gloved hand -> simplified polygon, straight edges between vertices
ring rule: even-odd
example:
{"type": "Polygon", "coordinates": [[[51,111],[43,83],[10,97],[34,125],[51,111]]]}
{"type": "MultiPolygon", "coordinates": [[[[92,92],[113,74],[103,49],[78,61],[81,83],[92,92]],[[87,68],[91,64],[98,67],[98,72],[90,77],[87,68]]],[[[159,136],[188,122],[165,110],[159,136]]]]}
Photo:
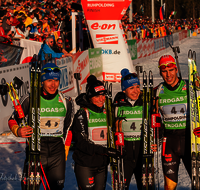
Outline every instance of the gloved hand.
{"type": "Polygon", "coordinates": [[[120,158],[123,157],[123,153],[121,156],[121,152],[119,150],[112,148],[105,148],[105,152],[104,150],[105,154],[106,156],[107,154],[107,156],[115,158],[120,157],[120,158]]]}

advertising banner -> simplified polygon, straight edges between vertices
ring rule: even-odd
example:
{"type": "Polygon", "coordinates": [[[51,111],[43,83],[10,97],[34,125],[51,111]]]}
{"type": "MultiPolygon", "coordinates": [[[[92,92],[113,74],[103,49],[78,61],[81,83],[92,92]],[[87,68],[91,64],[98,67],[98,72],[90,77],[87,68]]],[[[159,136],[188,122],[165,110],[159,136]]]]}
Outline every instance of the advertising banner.
{"type": "Polygon", "coordinates": [[[140,39],[142,40],[137,40],[137,56],[138,60],[139,58],[143,58],[147,56],[149,56],[154,53],[154,39],[140,39]]]}
{"type": "Polygon", "coordinates": [[[181,31],[179,34],[179,41],[181,41],[186,38],[187,38],[187,30],[183,30],[185,31],[181,31]]]}
{"type": "Polygon", "coordinates": [[[23,47],[24,47],[24,49],[23,53],[21,57],[20,64],[22,63],[22,64],[26,63],[30,63],[34,54],[38,55],[39,51],[41,47],[42,43],[40,42],[24,39],[20,39],[20,46],[23,47]]]}
{"type": "Polygon", "coordinates": [[[74,86],[73,73],[74,73],[73,68],[73,62],[71,57],[64,57],[66,58],[56,59],[56,65],[61,69],[61,73],[59,89],[61,91],[64,93],[68,92],[69,91],[73,90],[74,86]]]}
{"type": "Polygon", "coordinates": [[[81,0],[86,20],[121,20],[128,7],[132,1],[133,0],[81,0]]]}
{"type": "Polygon", "coordinates": [[[131,56],[131,60],[133,60],[137,59],[137,40],[135,39],[131,40],[127,40],[127,42],[129,50],[131,56]]]}
{"type": "MultiPolygon", "coordinates": [[[[87,81],[88,76],[89,78],[90,72],[89,65],[89,61],[88,50],[84,51],[76,53],[73,59],[74,73],[80,73],[81,77],[81,80],[79,82],[80,85],[85,84],[87,81]]],[[[75,85],[75,89],[74,93],[77,93],[77,88],[75,85]]]]}
{"type": "Polygon", "coordinates": [[[134,70],[131,59],[126,40],[122,25],[120,21],[126,10],[131,2],[131,0],[81,0],[82,4],[85,15],[88,25],[93,43],[95,48],[102,48],[103,73],[103,80],[108,81],[119,81],[118,76],[120,77],[120,73],[121,69],[126,68],[133,72],[134,70]]]}
{"type": "Polygon", "coordinates": [[[162,37],[154,39],[154,53],[156,53],[164,49],[165,49],[165,41],[164,37],[162,37]]]}
{"type": "MultiPolygon", "coordinates": [[[[17,91],[19,98],[20,98],[26,94],[29,93],[30,89],[29,88],[29,64],[22,64],[24,65],[18,64],[20,65],[16,65],[5,67],[0,68],[0,84],[2,85],[6,85],[6,83],[8,83],[13,82],[13,78],[16,76],[24,82],[20,89],[17,91]]],[[[8,119],[11,115],[14,110],[13,109],[12,103],[8,94],[8,91],[6,95],[2,95],[1,93],[0,102],[0,133],[4,132],[9,130],[8,123],[8,119]]]]}
{"type": "Polygon", "coordinates": [[[173,44],[173,36],[171,35],[166,36],[164,37],[165,41],[165,48],[168,48],[169,46],[169,42],[172,46],[173,44]]]}
{"type": "Polygon", "coordinates": [[[89,65],[90,75],[94,75],[100,80],[102,80],[103,62],[102,64],[102,49],[100,48],[96,48],[92,49],[88,49],[89,59],[89,65]]]}
{"type": "Polygon", "coordinates": [[[6,43],[0,43],[0,67],[4,67],[14,65],[18,65],[20,63],[20,59],[23,52],[23,48],[18,46],[5,44],[6,43]]]}
{"type": "Polygon", "coordinates": [[[173,45],[179,45],[179,33],[176,33],[172,34],[173,38],[173,45]]]}

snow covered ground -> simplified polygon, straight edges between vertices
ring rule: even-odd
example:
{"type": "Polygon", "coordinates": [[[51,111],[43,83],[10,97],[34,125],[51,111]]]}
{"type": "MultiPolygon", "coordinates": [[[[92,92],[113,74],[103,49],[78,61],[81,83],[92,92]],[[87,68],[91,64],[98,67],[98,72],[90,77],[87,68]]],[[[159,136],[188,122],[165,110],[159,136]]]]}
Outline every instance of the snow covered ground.
{"type": "MultiPolygon", "coordinates": [[[[8,136],[0,136],[0,190],[20,190],[21,188],[20,184],[20,180],[22,176],[23,164],[25,157],[24,149],[25,147],[24,139],[20,138],[17,138],[12,134],[8,136]]],[[[199,67],[200,57],[200,34],[196,37],[190,38],[185,42],[180,45],[180,54],[178,54],[182,77],[186,79],[188,71],[187,62],[188,50],[191,49],[197,53],[197,67],[199,67]]],[[[72,190],[78,190],[75,176],[73,170],[73,161],[72,156],[73,152],[70,151],[66,165],[66,169],[65,188],[63,189],[72,190]]],[[[143,70],[147,71],[152,70],[154,77],[154,85],[157,85],[162,80],[159,74],[159,71],[157,67],[159,57],[155,58],[144,61],[139,64],[143,66],[143,70]]],[[[189,190],[191,185],[189,177],[182,163],[179,169],[179,175],[178,190],[189,190]]],[[[159,165],[160,171],[159,169],[160,179],[160,190],[164,189],[163,176],[162,174],[161,159],[159,165]]],[[[106,190],[111,190],[111,180],[110,173],[108,173],[108,176],[106,190]]],[[[120,91],[120,84],[113,84],[113,95],[115,95],[117,91],[120,91]]],[[[135,181],[133,176],[131,183],[130,189],[137,189],[135,181]]],[[[168,53],[174,56],[173,52],[170,49],[168,53]]],[[[43,189],[43,187],[40,188],[43,189]]]]}

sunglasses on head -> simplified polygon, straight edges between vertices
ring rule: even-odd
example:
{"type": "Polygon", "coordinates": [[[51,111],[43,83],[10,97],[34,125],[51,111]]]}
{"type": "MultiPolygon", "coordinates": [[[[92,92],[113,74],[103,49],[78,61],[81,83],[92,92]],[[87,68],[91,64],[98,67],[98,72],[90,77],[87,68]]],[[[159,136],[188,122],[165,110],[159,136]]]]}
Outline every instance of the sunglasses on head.
{"type": "Polygon", "coordinates": [[[136,78],[137,76],[137,74],[136,73],[132,73],[127,75],[121,80],[128,80],[132,78],[136,78]]]}
{"type": "Polygon", "coordinates": [[[168,63],[164,64],[164,63],[158,66],[158,68],[163,69],[165,69],[167,67],[173,67],[177,64],[175,62],[172,62],[168,63]]]}
{"type": "Polygon", "coordinates": [[[42,70],[46,73],[55,72],[57,72],[55,73],[60,72],[60,68],[56,67],[52,68],[48,67],[46,68],[45,68],[42,70]]]}

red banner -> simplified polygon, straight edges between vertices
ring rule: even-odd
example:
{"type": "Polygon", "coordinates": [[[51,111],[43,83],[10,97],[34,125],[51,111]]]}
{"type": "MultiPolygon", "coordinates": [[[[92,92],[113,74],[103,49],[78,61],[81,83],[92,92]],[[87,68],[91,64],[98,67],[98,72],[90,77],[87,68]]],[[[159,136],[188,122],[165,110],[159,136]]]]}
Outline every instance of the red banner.
{"type": "Polygon", "coordinates": [[[126,11],[132,0],[81,0],[86,20],[121,20],[121,19],[126,11]]]}

